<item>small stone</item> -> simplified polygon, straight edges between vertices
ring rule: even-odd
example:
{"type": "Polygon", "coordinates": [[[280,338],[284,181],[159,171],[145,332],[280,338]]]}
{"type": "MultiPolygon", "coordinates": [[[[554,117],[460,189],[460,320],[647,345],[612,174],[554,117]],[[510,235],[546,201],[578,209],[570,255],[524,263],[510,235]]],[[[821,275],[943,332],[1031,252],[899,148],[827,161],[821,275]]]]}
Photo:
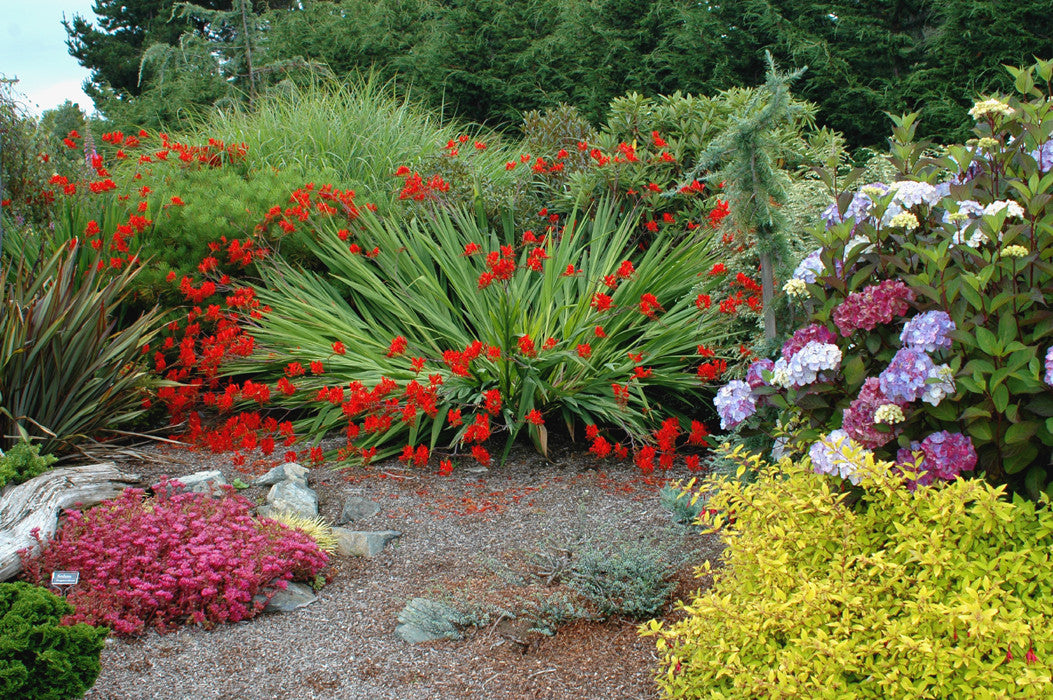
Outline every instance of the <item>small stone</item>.
{"type": "Polygon", "coordinates": [[[415,598],[410,601],[398,615],[398,620],[401,624],[396,627],[395,633],[405,641],[412,644],[442,639],[460,640],[462,636],[456,627],[464,623],[464,617],[456,610],[445,604],[425,598],[415,598]]]}
{"type": "Polygon", "coordinates": [[[307,484],[307,475],[309,470],[295,462],[287,462],[272,469],[252,482],[256,486],[266,486],[273,485],[285,480],[300,481],[305,487],[307,484]]]}
{"type": "Polygon", "coordinates": [[[203,493],[207,494],[213,491],[210,485],[214,486],[216,491],[219,491],[219,487],[227,483],[221,471],[217,470],[202,471],[174,479],[184,485],[181,491],[186,492],[203,493]]]}
{"type": "Polygon", "coordinates": [[[342,556],[354,556],[371,558],[383,551],[387,543],[400,537],[402,532],[391,530],[375,532],[361,531],[352,531],[345,528],[335,527],[331,529],[337,543],[336,552],[342,556]]]}
{"type": "MultiPolygon", "coordinates": [[[[290,582],[285,590],[277,589],[264,608],[262,612],[291,612],[314,602],[318,599],[312,588],[306,584],[290,582]]],[[[254,600],[261,602],[265,594],[258,594],[254,600]]]]}
{"type": "Polygon", "coordinates": [[[381,509],[378,503],[368,499],[358,496],[350,496],[345,502],[338,523],[342,524],[351,521],[365,519],[373,516],[379,513],[381,509]]]}
{"type": "Polygon", "coordinates": [[[316,517],[318,513],[318,498],[315,492],[299,481],[281,481],[271,487],[266,498],[267,503],[275,510],[281,510],[307,517],[316,517]]]}

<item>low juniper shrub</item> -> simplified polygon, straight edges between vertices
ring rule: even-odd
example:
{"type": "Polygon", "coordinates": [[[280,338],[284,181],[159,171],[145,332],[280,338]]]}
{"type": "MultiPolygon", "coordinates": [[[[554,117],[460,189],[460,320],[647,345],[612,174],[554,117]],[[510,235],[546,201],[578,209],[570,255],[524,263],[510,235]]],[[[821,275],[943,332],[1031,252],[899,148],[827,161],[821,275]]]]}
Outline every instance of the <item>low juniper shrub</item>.
{"type": "Polygon", "coordinates": [[[236,622],[253,616],[263,608],[267,596],[293,579],[312,581],[329,559],[310,537],[272,520],[252,518],[250,502],[229,489],[220,499],[197,493],[180,493],[178,481],[161,481],[148,499],[141,489],[126,489],[123,495],[84,512],[70,511],[54,540],[42,544],[39,558],[23,557],[27,578],[42,583],[54,570],[79,570],[82,582],[67,598],[77,608],[65,621],[106,625],[119,635],[134,635],[151,626],[165,632],[187,621],[209,627],[222,622],[236,622]]]}

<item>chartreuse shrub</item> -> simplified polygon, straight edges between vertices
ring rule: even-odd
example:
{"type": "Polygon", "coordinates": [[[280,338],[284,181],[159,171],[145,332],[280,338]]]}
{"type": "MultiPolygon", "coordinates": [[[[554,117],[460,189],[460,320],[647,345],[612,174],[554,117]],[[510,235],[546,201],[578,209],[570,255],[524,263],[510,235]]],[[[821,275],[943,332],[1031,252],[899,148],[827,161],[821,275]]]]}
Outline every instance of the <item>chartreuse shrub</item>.
{"type": "MultiPolygon", "coordinates": [[[[858,488],[846,490],[828,477],[812,473],[808,459],[771,465],[751,458],[759,474],[755,484],[719,477],[698,488],[709,496],[701,523],[723,536],[726,546],[721,569],[699,568],[699,576],[713,576],[712,587],[682,606],[686,618],[669,626],[654,620],[643,631],[656,638],[662,661],[658,682],[667,697],[830,697],[1047,697],[1053,690],[1053,565],[1053,515],[1048,497],[1037,503],[1005,496],[1005,488],[970,478],[908,490],[892,466],[858,450],[846,455],[861,476],[858,488]]],[[[731,456],[746,462],[740,449],[731,456]]]]}
{"type": "Polygon", "coordinates": [[[300,412],[300,430],[315,436],[338,428],[349,437],[344,456],[357,461],[399,453],[406,460],[423,466],[435,445],[468,451],[485,464],[490,458],[483,442],[504,432],[511,441],[524,427],[542,452],[546,452],[547,424],[608,429],[636,444],[653,442],[652,432],[672,411],[703,401],[704,389],[693,367],[703,360],[699,344],[725,344],[726,315],[699,303],[723,279],[709,274],[715,260],[711,238],[659,237],[639,255],[631,244],[637,221],[605,205],[589,217],[571,217],[560,230],[517,233],[511,225],[501,230],[463,212],[410,220],[394,215],[383,218],[364,212],[354,233],[323,221],[309,245],[330,272],[324,276],[299,270],[278,260],[263,269],[265,285],[257,289],[260,302],[270,308],[252,332],[257,350],[251,358],[232,360],[230,370],[277,387],[270,402],[300,412]]]}
{"type": "Polygon", "coordinates": [[[218,499],[201,493],[180,493],[177,482],[160,482],[149,499],[141,489],[128,489],[119,497],[84,511],[69,511],[55,538],[41,545],[39,557],[22,556],[27,579],[44,583],[56,569],[80,571],[80,583],[67,597],[76,609],[66,620],[109,625],[117,635],[136,635],[151,627],[163,632],[189,622],[209,627],[222,622],[235,622],[255,616],[275,590],[293,579],[312,581],[329,559],[310,536],[271,519],[256,519],[251,515],[252,503],[231,492],[218,499]]]}
{"type": "Polygon", "coordinates": [[[40,446],[21,441],[5,452],[0,451],[0,488],[9,483],[21,483],[45,472],[58,459],[51,454],[40,455],[40,446]]]}
{"type": "Polygon", "coordinates": [[[91,688],[101,670],[99,658],[108,629],[81,623],[68,625],[60,623],[63,617],[73,612],[73,607],[66,601],[45,589],[22,582],[0,583],[0,697],[30,700],[60,699],[80,697],[91,688]]]}
{"type": "MultiPolygon", "coordinates": [[[[813,232],[821,246],[804,259],[784,288],[806,323],[783,346],[779,357],[758,361],[744,381],[733,381],[718,393],[717,406],[725,426],[770,433],[776,424],[793,429],[809,444],[826,435],[833,441],[848,439],[885,459],[907,465],[922,457],[922,480],[948,479],[975,468],[997,483],[1004,481],[1034,496],[1051,487],[1050,452],[1053,447],[1053,319],[1048,311],[1053,294],[1053,112],[1053,60],[1014,73],[1019,95],[979,100],[972,109],[977,139],[927,155],[935,147],[914,141],[915,114],[897,119],[890,158],[900,174],[891,184],[877,182],[841,192],[824,215],[828,226],[813,232]]],[[[824,175],[831,186],[846,183],[829,172],[824,175]]],[[[830,471],[821,459],[815,466],[830,471]]]]}

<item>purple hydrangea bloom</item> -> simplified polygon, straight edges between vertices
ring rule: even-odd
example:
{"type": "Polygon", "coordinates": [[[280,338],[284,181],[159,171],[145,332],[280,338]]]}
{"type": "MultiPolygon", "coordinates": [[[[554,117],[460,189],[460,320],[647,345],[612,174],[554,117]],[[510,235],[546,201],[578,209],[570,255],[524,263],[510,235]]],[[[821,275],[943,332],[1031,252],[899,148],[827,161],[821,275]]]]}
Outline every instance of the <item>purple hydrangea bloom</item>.
{"type": "Polygon", "coordinates": [[[792,337],[785,342],[781,350],[781,354],[784,359],[788,361],[792,359],[794,355],[810,342],[829,343],[834,343],[836,340],[836,335],[830,331],[825,326],[816,323],[799,329],[794,333],[792,337]]]}
{"type": "Polygon", "coordinates": [[[811,445],[809,451],[813,472],[846,478],[854,484],[861,482],[857,464],[852,457],[859,455],[863,452],[861,446],[856,443],[842,430],[835,430],[811,445]]]}
{"type": "Polygon", "coordinates": [[[953,342],[947,334],[957,328],[947,312],[939,310],[934,310],[922,313],[910,319],[905,325],[900,336],[900,340],[905,346],[931,353],[939,349],[949,349],[953,342]]]}
{"type": "Polygon", "coordinates": [[[954,393],[956,389],[953,370],[945,363],[934,367],[926,382],[926,388],[920,400],[937,407],[945,397],[954,393]]]}
{"type": "Polygon", "coordinates": [[[835,344],[810,341],[789,360],[786,368],[787,374],[786,383],[791,387],[797,388],[814,383],[819,377],[820,373],[837,370],[840,366],[842,355],[841,349],[835,344]]]}
{"type": "Polygon", "coordinates": [[[748,369],[746,377],[746,381],[752,389],[767,385],[767,383],[764,379],[763,372],[768,371],[772,371],[774,367],[774,363],[771,359],[763,358],[752,363],[748,369]]]}
{"type": "Polygon", "coordinates": [[[925,393],[927,379],[935,372],[935,365],[925,352],[906,347],[899,350],[884,371],[879,375],[880,389],[890,401],[897,403],[911,402],[919,398],[925,393]]]}
{"type": "Polygon", "coordinates": [[[897,454],[897,463],[902,467],[914,468],[917,460],[915,453],[921,453],[920,469],[926,472],[917,479],[917,485],[927,485],[938,479],[949,481],[955,479],[964,471],[972,471],[977,463],[977,455],[970,438],[960,433],[951,433],[946,430],[930,434],[920,444],[912,441],[910,449],[900,449],[897,454]]]}
{"type": "Polygon", "coordinates": [[[903,402],[894,402],[882,392],[879,379],[871,377],[865,381],[858,396],[843,413],[842,428],[846,434],[865,448],[874,449],[887,443],[902,430],[894,427],[891,431],[879,431],[875,423],[874,415],[879,407],[889,404],[895,404],[903,408],[907,405],[903,402]]]}
{"type": "Polygon", "coordinates": [[[899,280],[885,280],[876,285],[871,285],[858,292],[850,294],[835,310],[833,315],[834,321],[843,337],[848,337],[857,329],[873,330],[877,325],[889,323],[894,317],[904,315],[909,307],[909,302],[915,300],[914,292],[899,280]]]}
{"type": "MultiPolygon", "coordinates": [[[[837,201],[833,202],[821,215],[828,229],[838,224],[851,220],[856,224],[861,223],[869,217],[870,210],[873,205],[873,200],[866,194],[861,191],[857,191],[842,215],[839,211],[837,201]]],[[[884,193],[888,192],[889,187],[883,183],[870,183],[864,187],[880,189],[884,193]]]]}
{"type": "Polygon", "coordinates": [[[923,203],[933,206],[939,203],[940,199],[939,191],[933,185],[923,182],[906,180],[895,182],[892,186],[896,191],[893,199],[904,209],[908,209],[918,204],[923,203]]]}
{"type": "Polygon", "coordinates": [[[809,284],[815,283],[819,274],[823,274],[824,266],[821,260],[822,249],[820,248],[812,251],[799,263],[792,274],[792,278],[802,280],[809,284]]]}
{"type": "Polygon", "coordinates": [[[1053,385],[1053,345],[1046,352],[1044,363],[1045,367],[1045,374],[1044,379],[1047,384],[1053,385]]]}
{"type": "Polygon", "coordinates": [[[751,415],[756,412],[756,402],[749,384],[740,380],[733,380],[719,389],[714,400],[714,405],[721,419],[721,429],[727,429],[733,428],[751,415]]]}

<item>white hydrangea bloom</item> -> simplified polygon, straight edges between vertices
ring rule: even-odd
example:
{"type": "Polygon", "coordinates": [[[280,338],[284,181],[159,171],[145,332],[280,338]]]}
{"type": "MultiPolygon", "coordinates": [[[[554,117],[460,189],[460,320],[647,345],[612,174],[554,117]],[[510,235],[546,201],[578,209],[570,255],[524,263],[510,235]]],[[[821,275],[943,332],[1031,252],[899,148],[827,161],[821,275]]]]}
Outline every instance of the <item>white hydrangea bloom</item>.
{"type": "Polygon", "coordinates": [[[983,211],[983,215],[990,215],[995,214],[1005,209],[1007,218],[1023,218],[1025,215],[1025,210],[1016,202],[1012,200],[997,200],[987,205],[983,211]]]}
{"type": "Polygon", "coordinates": [[[921,397],[922,401],[937,407],[945,397],[954,393],[956,389],[953,370],[946,363],[936,366],[927,378],[925,391],[921,397]]]}

